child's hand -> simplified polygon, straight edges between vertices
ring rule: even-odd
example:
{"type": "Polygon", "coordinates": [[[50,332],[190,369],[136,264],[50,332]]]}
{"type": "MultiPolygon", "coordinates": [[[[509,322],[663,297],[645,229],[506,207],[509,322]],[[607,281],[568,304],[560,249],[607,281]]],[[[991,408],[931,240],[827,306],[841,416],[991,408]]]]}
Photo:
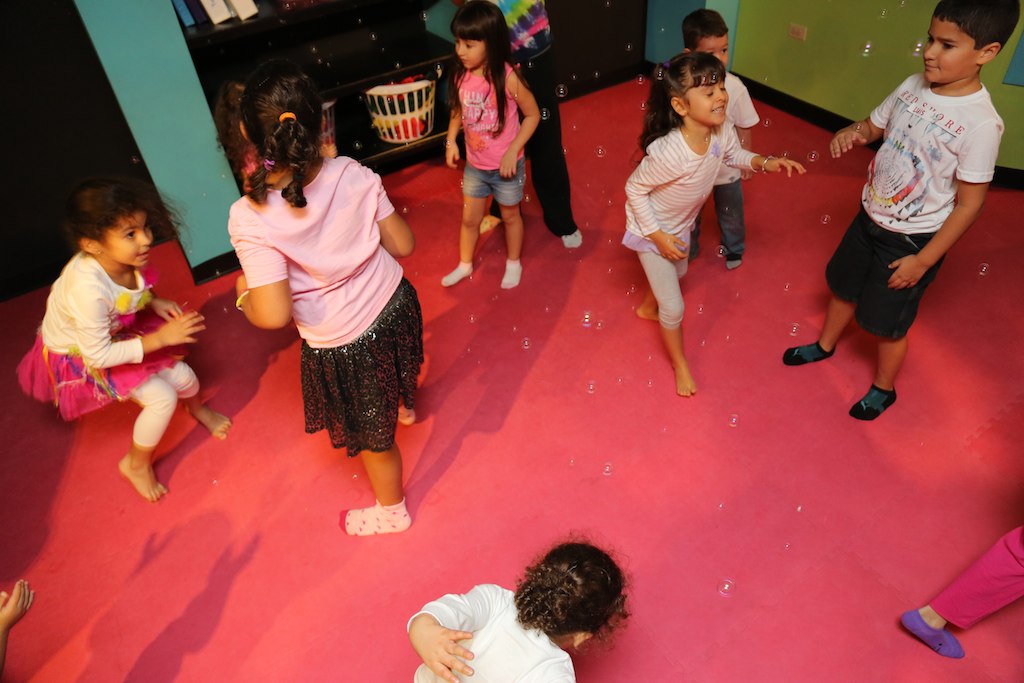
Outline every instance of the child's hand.
{"type": "Polygon", "coordinates": [[[444,680],[454,683],[460,683],[459,679],[455,677],[454,672],[469,676],[473,676],[473,671],[462,659],[471,660],[474,655],[468,650],[459,645],[458,641],[469,639],[473,637],[472,633],[447,629],[438,623],[434,617],[428,614],[419,614],[410,624],[409,635],[412,646],[429,669],[444,680]]]}
{"type": "Polygon", "coordinates": [[[34,591],[29,590],[29,583],[25,580],[19,580],[10,595],[6,592],[0,592],[0,632],[6,633],[26,614],[34,599],[34,591]]]}
{"type": "Polygon", "coordinates": [[[738,170],[740,170],[741,176],[741,180],[749,180],[753,177],[754,173],[752,169],[746,168],[742,168],[738,170]]]}
{"type": "Polygon", "coordinates": [[[687,244],[675,236],[669,234],[661,230],[659,230],[647,236],[657,247],[661,256],[669,260],[674,261],[682,260],[688,257],[688,248],[687,244]]]}
{"type": "Polygon", "coordinates": [[[511,149],[506,151],[501,160],[499,170],[500,177],[507,179],[515,177],[518,161],[518,154],[514,152],[511,149]]]}
{"type": "Polygon", "coordinates": [[[157,297],[151,300],[149,305],[158,316],[165,320],[170,320],[181,315],[182,310],[177,303],[169,300],[157,297]]]}
{"type": "Polygon", "coordinates": [[[771,158],[764,162],[762,167],[764,171],[774,173],[786,168],[787,177],[791,177],[794,170],[803,175],[807,171],[801,164],[787,158],[771,158]]]}
{"type": "Polygon", "coordinates": [[[868,143],[867,139],[862,133],[858,125],[842,129],[835,134],[829,145],[831,156],[838,159],[842,154],[850,151],[856,146],[862,146],[868,143]]]}
{"type": "Polygon", "coordinates": [[[888,281],[888,287],[892,289],[903,289],[915,286],[920,280],[928,269],[926,265],[922,263],[918,257],[912,254],[896,260],[889,264],[889,268],[895,271],[890,277],[888,281]]]}
{"type": "Polygon", "coordinates": [[[445,151],[446,165],[450,168],[457,168],[457,163],[460,159],[460,154],[457,142],[450,140],[446,140],[445,145],[445,151]]]}
{"type": "Polygon", "coordinates": [[[203,323],[204,318],[198,311],[191,311],[181,314],[167,322],[158,329],[156,333],[163,347],[174,346],[186,343],[193,343],[197,341],[194,335],[206,329],[203,323]]]}

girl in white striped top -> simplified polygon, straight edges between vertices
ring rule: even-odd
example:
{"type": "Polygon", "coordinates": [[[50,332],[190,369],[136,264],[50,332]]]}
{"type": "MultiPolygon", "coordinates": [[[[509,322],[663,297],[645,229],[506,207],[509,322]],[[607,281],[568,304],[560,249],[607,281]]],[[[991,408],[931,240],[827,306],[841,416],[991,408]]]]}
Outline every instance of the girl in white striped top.
{"type": "Polygon", "coordinates": [[[651,288],[644,301],[636,310],[639,317],[660,322],[662,338],[675,373],[676,389],[679,396],[692,397],[697,388],[685,357],[681,325],[684,306],[679,280],[686,272],[690,234],[697,216],[713,187],[715,178],[722,164],[764,172],[806,172],[802,165],[791,160],[757,155],[742,148],[733,127],[726,120],[727,96],[724,67],[716,57],[702,53],[681,54],[655,68],[640,146],[645,155],[626,183],[626,231],[622,244],[637,252],[651,288]]]}

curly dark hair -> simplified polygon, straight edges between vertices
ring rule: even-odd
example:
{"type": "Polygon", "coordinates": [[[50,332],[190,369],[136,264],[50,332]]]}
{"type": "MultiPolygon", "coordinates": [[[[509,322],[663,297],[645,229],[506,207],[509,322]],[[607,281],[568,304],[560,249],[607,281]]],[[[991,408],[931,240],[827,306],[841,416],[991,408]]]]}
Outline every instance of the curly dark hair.
{"type": "Polygon", "coordinates": [[[245,182],[245,161],[246,153],[252,144],[242,136],[239,126],[241,118],[240,112],[241,100],[244,89],[244,84],[238,81],[228,81],[223,84],[219,90],[214,110],[214,119],[217,135],[218,143],[223,150],[233,173],[240,181],[245,182]]]}
{"type": "Polygon", "coordinates": [[[577,633],[587,633],[597,637],[604,637],[628,616],[625,606],[625,578],[623,572],[606,552],[586,542],[566,542],[556,546],[526,570],[516,589],[515,600],[519,622],[526,628],[538,629],[550,637],[559,637],[577,633]]]}
{"type": "Polygon", "coordinates": [[[310,168],[321,157],[320,140],[322,113],[322,101],[315,83],[291,61],[277,59],[264,62],[247,80],[240,104],[241,116],[248,137],[255,147],[260,163],[248,179],[250,187],[248,196],[259,203],[265,201],[267,190],[266,179],[270,169],[291,168],[293,181],[281,191],[283,198],[295,207],[306,207],[306,199],[303,193],[304,180],[310,168]],[[281,117],[289,112],[295,117],[281,117]]]}
{"type": "Polygon", "coordinates": [[[146,213],[146,223],[152,232],[155,241],[179,238],[180,219],[175,209],[166,203],[156,188],[150,183],[127,177],[99,177],[81,181],[72,191],[65,204],[63,228],[72,250],[78,251],[82,239],[102,240],[106,231],[114,227],[122,219],[138,211],[146,213]]]}

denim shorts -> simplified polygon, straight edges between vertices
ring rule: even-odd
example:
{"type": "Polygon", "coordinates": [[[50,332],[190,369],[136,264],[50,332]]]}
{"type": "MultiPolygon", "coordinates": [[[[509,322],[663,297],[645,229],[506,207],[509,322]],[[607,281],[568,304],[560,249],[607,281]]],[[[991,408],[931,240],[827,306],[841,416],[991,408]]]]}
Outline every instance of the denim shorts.
{"type": "Polygon", "coordinates": [[[514,206],[519,204],[523,197],[523,188],[525,181],[525,157],[518,159],[515,175],[511,178],[502,178],[498,169],[490,170],[480,170],[467,163],[465,167],[463,182],[463,192],[466,197],[475,198],[485,198],[492,195],[499,204],[505,206],[514,206]]]}
{"type": "Polygon", "coordinates": [[[943,258],[927,270],[916,285],[903,289],[888,288],[888,281],[894,271],[887,266],[899,258],[918,253],[933,237],[935,233],[907,234],[890,231],[878,226],[862,208],[847,230],[826,268],[826,280],[836,298],[856,304],[855,314],[858,324],[869,333],[885,338],[900,339],[906,335],[916,316],[920,300],[927,287],[935,279],[943,258]]]}

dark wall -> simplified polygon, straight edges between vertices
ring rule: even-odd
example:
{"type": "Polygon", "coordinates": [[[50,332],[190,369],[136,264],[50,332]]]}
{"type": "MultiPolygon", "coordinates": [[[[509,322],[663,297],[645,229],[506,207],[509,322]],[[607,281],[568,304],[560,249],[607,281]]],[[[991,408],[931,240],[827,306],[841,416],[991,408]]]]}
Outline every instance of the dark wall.
{"type": "Polygon", "coordinates": [[[0,1],[0,64],[4,64],[0,81],[0,128],[3,132],[5,165],[0,191],[4,211],[0,300],[51,284],[71,254],[60,231],[60,218],[66,195],[78,180],[95,175],[125,175],[151,180],[72,0],[0,1]]]}

